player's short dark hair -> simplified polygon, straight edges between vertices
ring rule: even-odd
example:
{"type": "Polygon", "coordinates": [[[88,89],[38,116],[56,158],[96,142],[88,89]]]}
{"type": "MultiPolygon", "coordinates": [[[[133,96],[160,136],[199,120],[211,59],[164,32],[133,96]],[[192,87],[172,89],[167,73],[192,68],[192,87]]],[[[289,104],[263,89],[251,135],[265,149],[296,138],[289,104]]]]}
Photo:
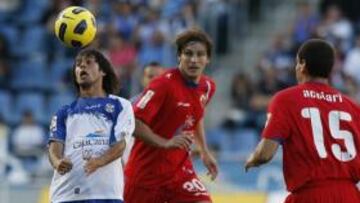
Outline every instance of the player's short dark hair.
{"type": "MultiPolygon", "coordinates": [[[[87,57],[91,56],[95,57],[95,61],[99,64],[100,71],[101,69],[105,74],[103,81],[102,87],[107,94],[117,94],[119,90],[119,82],[112,66],[108,59],[104,56],[101,52],[94,49],[83,49],[78,53],[76,57],[80,57],[84,56],[87,57]]],[[[73,66],[73,72],[72,70],[73,80],[74,84],[77,91],[78,93],[80,89],[79,85],[76,80],[75,72],[76,62],[75,62],[73,66]]]]}
{"type": "Polygon", "coordinates": [[[334,64],[335,58],[335,53],[334,49],[331,44],[330,44],[324,40],[320,39],[311,39],[307,41],[299,48],[298,55],[300,61],[305,60],[306,68],[310,76],[317,77],[328,78],[330,75],[334,64]]]}
{"type": "Polygon", "coordinates": [[[145,68],[151,66],[160,66],[160,63],[156,61],[152,61],[148,63],[143,67],[145,68]]]}
{"type": "Polygon", "coordinates": [[[206,47],[207,56],[210,57],[211,57],[212,53],[212,49],[213,45],[211,40],[209,36],[204,32],[201,30],[197,28],[192,28],[178,35],[175,41],[175,42],[177,49],[177,55],[180,56],[182,52],[186,45],[190,42],[198,42],[203,43],[206,47]]]}

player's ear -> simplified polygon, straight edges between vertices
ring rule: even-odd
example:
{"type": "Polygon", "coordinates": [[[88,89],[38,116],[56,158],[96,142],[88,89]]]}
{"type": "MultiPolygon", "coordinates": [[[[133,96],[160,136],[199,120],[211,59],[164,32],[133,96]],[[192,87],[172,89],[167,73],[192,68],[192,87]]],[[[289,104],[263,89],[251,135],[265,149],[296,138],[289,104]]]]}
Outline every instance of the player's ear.
{"type": "Polygon", "coordinates": [[[300,72],[303,74],[308,74],[308,71],[306,67],[306,63],[305,60],[302,59],[302,61],[301,59],[299,65],[300,63],[300,72]]]}
{"type": "Polygon", "coordinates": [[[306,64],[306,63],[305,59],[300,59],[299,61],[300,65],[305,66],[306,64]]]}

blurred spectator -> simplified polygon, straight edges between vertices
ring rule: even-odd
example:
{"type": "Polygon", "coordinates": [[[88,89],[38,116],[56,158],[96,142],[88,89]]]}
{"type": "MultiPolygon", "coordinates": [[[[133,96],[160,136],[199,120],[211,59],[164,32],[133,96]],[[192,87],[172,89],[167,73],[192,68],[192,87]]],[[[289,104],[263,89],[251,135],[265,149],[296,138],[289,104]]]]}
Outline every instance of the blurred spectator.
{"type": "Polygon", "coordinates": [[[249,99],[252,95],[254,90],[253,89],[253,85],[251,79],[246,74],[242,73],[238,73],[238,74],[234,76],[232,83],[231,90],[231,96],[234,107],[245,110],[249,108],[249,99]]]}
{"type": "Polygon", "coordinates": [[[136,57],[137,53],[135,47],[131,45],[133,44],[127,42],[119,35],[114,35],[110,36],[108,52],[109,57],[112,64],[114,66],[119,77],[125,73],[129,72],[129,74],[132,73],[133,68],[135,68],[136,57]],[[128,69],[129,70],[124,70],[124,69],[128,69]]]}
{"type": "Polygon", "coordinates": [[[260,67],[261,69],[274,68],[279,70],[288,68],[292,65],[292,61],[293,56],[291,52],[291,42],[289,42],[289,39],[287,35],[280,33],[273,37],[271,47],[267,50],[265,52],[261,62],[260,67]]]}
{"type": "Polygon", "coordinates": [[[266,119],[266,110],[269,103],[273,95],[278,91],[289,86],[283,82],[278,78],[278,74],[279,70],[271,68],[262,70],[260,80],[256,83],[254,93],[250,100],[250,106],[254,111],[252,115],[252,119],[254,122],[257,129],[260,130],[262,129],[266,119]]]}
{"type": "Polygon", "coordinates": [[[250,0],[252,1],[248,1],[248,9],[249,17],[250,21],[255,22],[259,20],[260,20],[261,14],[261,9],[263,2],[262,0],[250,0]]]}
{"type": "Polygon", "coordinates": [[[15,11],[20,5],[20,0],[1,0],[0,3],[0,12],[8,12],[15,11]]]}
{"type": "Polygon", "coordinates": [[[131,98],[132,103],[133,102],[137,100],[141,95],[142,91],[146,88],[151,81],[151,80],[160,75],[165,71],[164,67],[161,66],[160,63],[156,62],[157,61],[152,61],[143,68],[141,77],[139,80],[140,82],[139,87],[140,87],[139,91],[136,92],[136,95],[131,98]]]}
{"type": "Polygon", "coordinates": [[[205,0],[201,2],[199,8],[199,19],[206,32],[213,38],[215,46],[215,53],[220,55],[224,54],[228,51],[229,29],[229,6],[226,0],[205,0]]]}
{"type": "Polygon", "coordinates": [[[359,21],[360,19],[360,12],[359,14],[360,6],[360,1],[356,0],[348,0],[344,1],[334,0],[321,0],[319,5],[320,9],[320,12],[323,13],[325,12],[327,8],[333,5],[337,5],[338,6],[342,9],[344,13],[351,21],[355,23],[359,21]]]}
{"type": "Polygon", "coordinates": [[[216,16],[216,30],[215,45],[216,43],[215,51],[217,54],[222,55],[226,54],[228,52],[229,34],[229,11],[228,4],[223,0],[219,0],[215,10],[216,16]]]}
{"type": "Polygon", "coordinates": [[[147,65],[145,67],[143,72],[143,76],[141,81],[142,83],[142,87],[143,89],[146,88],[151,81],[153,79],[160,75],[164,72],[164,69],[158,62],[154,61],[152,62],[151,62],[147,65]]]}
{"type": "Polygon", "coordinates": [[[353,29],[351,24],[349,20],[343,16],[343,14],[341,10],[338,6],[334,5],[328,7],[326,11],[322,20],[317,29],[317,35],[329,41],[335,43],[338,39],[340,42],[340,47],[342,51],[346,52],[351,46],[352,39],[353,35],[353,29]]]}
{"type": "Polygon", "coordinates": [[[10,78],[9,80],[10,76],[10,70],[7,63],[6,63],[5,59],[1,58],[0,59],[0,89],[8,89],[10,86],[10,78]]]}
{"type": "Polygon", "coordinates": [[[224,128],[229,129],[241,128],[248,127],[254,127],[251,120],[252,108],[250,104],[250,99],[254,93],[253,82],[250,77],[243,73],[237,73],[233,78],[231,86],[231,91],[232,107],[228,113],[225,120],[222,124],[224,128]]]}
{"type": "Polygon", "coordinates": [[[343,92],[353,99],[356,103],[360,104],[360,89],[358,83],[351,77],[346,77],[346,76],[342,79],[344,79],[344,87],[345,91],[343,92]]]}
{"type": "Polygon", "coordinates": [[[351,77],[356,80],[355,81],[357,85],[360,85],[360,35],[358,35],[356,39],[356,42],[355,47],[353,47],[347,54],[344,63],[344,72],[347,76],[351,77]]]}
{"type": "Polygon", "coordinates": [[[129,40],[132,38],[132,34],[134,33],[135,28],[139,21],[138,17],[134,11],[133,13],[133,8],[129,2],[123,1],[124,2],[119,1],[115,6],[115,10],[114,27],[115,27],[117,31],[125,40],[129,40]]]}
{"type": "Polygon", "coordinates": [[[129,98],[131,89],[131,81],[133,73],[136,67],[136,56],[137,54],[135,48],[131,44],[126,42],[120,35],[112,35],[109,41],[109,45],[108,54],[111,62],[115,69],[115,73],[116,73],[119,79],[121,84],[121,88],[120,95],[126,98],[129,98]]]}
{"type": "Polygon", "coordinates": [[[0,34],[0,58],[3,59],[9,60],[10,54],[9,47],[10,49],[9,45],[8,40],[5,38],[6,37],[0,34]]]}
{"type": "Polygon", "coordinates": [[[272,40],[271,47],[267,50],[265,52],[263,56],[258,65],[260,76],[263,77],[270,72],[266,69],[275,69],[274,72],[277,72],[274,76],[277,81],[283,83],[283,86],[289,86],[289,84],[293,84],[294,82],[292,78],[293,76],[288,74],[293,68],[293,62],[294,54],[292,53],[291,46],[292,42],[290,40],[292,39],[288,35],[280,33],[275,36],[272,40]]]}
{"type": "Polygon", "coordinates": [[[89,9],[96,17],[96,20],[97,28],[99,32],[103,32],[103,31],[107,24],[111,23],[111,19],[114,12],[113,11],[111,7],[112,6],[110,0],[86,0],[88,1],[84,1],[84,7],[89,9]]]}
{"type": "Polygon", "coordinates": [[[16,156],[24,161],[31,160],[35,160],[39,157],[44,153],[45,139],[45,134],[44,129],[40,125],[35,122],[33,115],[31,111],[25,111],[23,115],[21,124],[14,129],[12,140],[12,146],[15,157],[16,156]]]}
{"type": "Polygon", "coordinates": [[[333,45],[335,50],[335,59],[334,66],[332,70],[331,78],[330,82],[331,82],[333,86],[341,91],[346,92],[346,86],[344,78],[344,72],[343,65],[345,53],[341,50],[340,46],[340,42],[338,40],[338,43],[334,43],[333,45]]]}
{"type": "Polygon", "coordinates": [[[8,127],[2,118],[0,116],[0,181],[3,177],[3,176],[5,173],[7,163],[8,151],[8,143],[9,129],[8,127]]]}
{"type": "Polygon", "coordinates": [[[137,27],[135,31],[135,42],[139,44],[140,47],[144,45],[145,44],[150,44],[152,41],[155,32],[161,32],[160,28],[159,13],[159,12],[154,10],[148,9],[145,14],[144,19],[137,27]]]}
{"type": "Polygon", "coordinates": [[[302,2],[298,4],[297,13],[297,15],[295,21],[293,25],[293,31],[292,33],[293,37],[292,37],[295,44],[294,50],[297,50],[301,43],[310,38],[314,35],[319,19],[312,8],[308,2],[302,2]]]}

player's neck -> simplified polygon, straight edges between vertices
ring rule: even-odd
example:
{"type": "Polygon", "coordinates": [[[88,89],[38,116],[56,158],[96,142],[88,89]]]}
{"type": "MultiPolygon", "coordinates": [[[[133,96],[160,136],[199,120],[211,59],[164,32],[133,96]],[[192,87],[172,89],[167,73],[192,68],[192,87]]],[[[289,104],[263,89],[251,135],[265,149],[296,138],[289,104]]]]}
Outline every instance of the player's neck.
{"type": "Polygon", "coordinates": [[[196,77],[190,77],[184,72],[180,69],[179,69],[182,76],[186,81],[189,81],[194,83],[197,84],[199,83],[201,76],[199,76],[195,78],[196,77]]]}
{"type": "Polygon", "coordinates": [[[103,87],[98,87],[92,86],[88,88],[81,88],[80,86],[80,97],[106,97],[106,92],[101,88],[103,87]]]}
{"type": "Polygon", "coordinates": [[[310,77],[308,79],[307,77],[304,81],[304,83],[310,82],[313,83],[317,83],[329,85],[329,80],[327,78],[323,78],[315,77],[317,78],[310,77]]]}

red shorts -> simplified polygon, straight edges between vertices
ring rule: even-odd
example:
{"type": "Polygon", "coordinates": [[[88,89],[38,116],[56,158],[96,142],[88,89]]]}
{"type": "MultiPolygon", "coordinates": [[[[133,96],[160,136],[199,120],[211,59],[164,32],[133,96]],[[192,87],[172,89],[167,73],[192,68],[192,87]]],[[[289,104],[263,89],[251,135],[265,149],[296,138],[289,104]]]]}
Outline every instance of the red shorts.
{"type": "Polygon", "coordinates": [[[307,185],[292,193],[286,199],[285,203],[360,203],[360,194],[355,184],[348,180],[324,180],[326,181],[317,182],[307,185]]]}
{"type": "Polygon", "coordinates": [[[124,202],[129,203],[182,203],[204,201],[212,202],[207,190],[203,184],[199,180],[195,173],[191,169],[191,173],[187,172],[183,172],[174,176],[173,180],[169,184],[158,186],[145,186],[140,183],[132,183],[127,177],[126,179],[124,193],[124,202]]]}

